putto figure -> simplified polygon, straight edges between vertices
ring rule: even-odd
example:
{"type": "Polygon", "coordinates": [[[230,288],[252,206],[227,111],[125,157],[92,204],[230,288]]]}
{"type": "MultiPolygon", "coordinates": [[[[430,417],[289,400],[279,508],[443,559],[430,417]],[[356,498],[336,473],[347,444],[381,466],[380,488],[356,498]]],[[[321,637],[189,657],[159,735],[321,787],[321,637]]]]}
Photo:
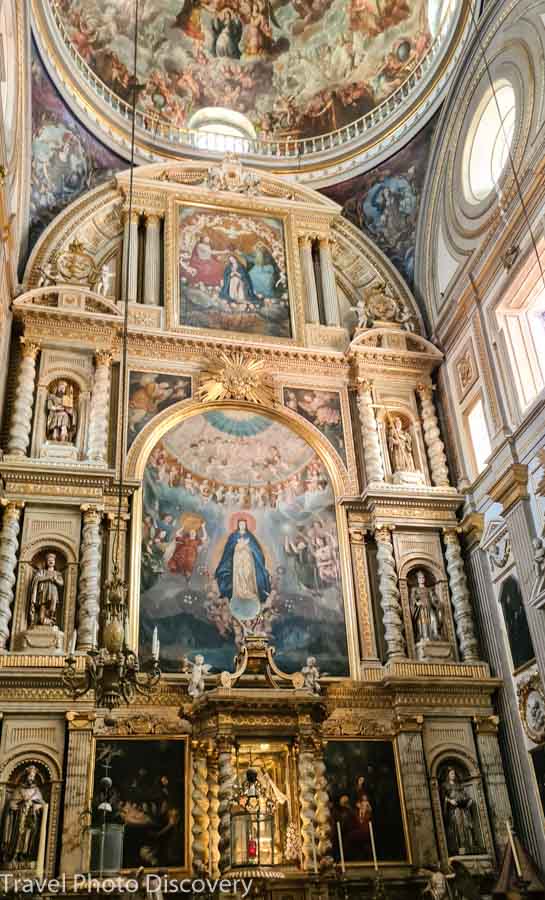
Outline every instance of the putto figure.
{"type": "Polygon", "coordinates": [[[73,386],[64,380],[60,380],[51,385],[47,398],[47,411],[46,436],[48,440],[63,443],[73,443],[77,429],[77,412],[75,407],[73,386]]]}
{"type": "Polygon", "coordinates": [[[54,627],[57,623],[57,616],[64,580],[63,575],[56,568],[56,553],[48,552],[45,558],[45,568],[37,568],[31,582],[31,588],[29,612],[29,627],[49,625],[54,627]]]}
{"type": "Polygon", "coordinates": [[[198,699],[205,691],[205,677],[211,669],[211,665],[206,663],[203,656],[199,654],[195,656],[194,662],[185,657],[183,663],[183,669],[185,672],[190,671],[191,675],[190,681],[188,687],[188,693],[194,699],[198,699]]]}
{"type": "Polygon", "coordinates": [[[304,680],[304,689],[312,693],[317,695],[321,694],[320,671],[315,657],[311,656],[307,658],[306,664],[301,670],[304,680]]]}
{"type": "Polygon", "coordinates": [[[19,782],[8,797],[4,810],[1,834],[0,856],[3,863],[29,863],[37,860],[39,845],[39,838],[43,812],[46,804],[42,793],[37,783],[38,770],[36,766],[30,765],[25,768],[19,782]]]}

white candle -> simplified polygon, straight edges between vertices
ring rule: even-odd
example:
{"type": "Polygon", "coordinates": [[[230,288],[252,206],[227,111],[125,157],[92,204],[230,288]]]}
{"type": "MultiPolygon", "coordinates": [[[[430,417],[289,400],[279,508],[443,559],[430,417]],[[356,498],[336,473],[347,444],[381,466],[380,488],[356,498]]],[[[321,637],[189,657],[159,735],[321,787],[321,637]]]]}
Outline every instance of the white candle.
{"type": "Polygon", "coordinates": [[[125,646],[128,650],[130,644],[130,640],[129,623],[128,619],[125,619],[124,632],[124,636],[125,646]]]}
{"type": "Polygon", "coordinates": [[[311,821],[310,825],[312,844],[312,848],[313,864],[314,874],[318,874],[317,857],[316,853],[316,849],[315,832],[313,823],[311,821]]]}
{"type": "Polygon", "coordinates": [[[340,860],[342,874],[344,875],[346,871],[344,855],[343,841],[342,840],[341,826],[339,821],[337,821],[337,830],[340,860]]]}
{"type": "Polygon", "coordinates": [[[372,821],[369,821],[369,827],[371,843],[373,858],[374,868],[378,873],[378,864],[376,850],[374,832],[372,821]]]}
{"type": "Polygon", "coordinates": [[[522,879],[522,871],[519,860],[516,848],[512,831],[509,822],[507,822],[507,828],[509,841],[517,874],[518,879],[522,879]]]}
{"type": "Polygon", "coordinates": [[[158,630],[156,625],[153,630],[152,643],[152,658],[157,660],[158,654],[158,630]]]}
{"type": "Polygon", "coordinates": [[[71,656],[75,653],[77,640],[77,631],[74,629],[69,647],[69,655],[72,655],[71,656]]]}

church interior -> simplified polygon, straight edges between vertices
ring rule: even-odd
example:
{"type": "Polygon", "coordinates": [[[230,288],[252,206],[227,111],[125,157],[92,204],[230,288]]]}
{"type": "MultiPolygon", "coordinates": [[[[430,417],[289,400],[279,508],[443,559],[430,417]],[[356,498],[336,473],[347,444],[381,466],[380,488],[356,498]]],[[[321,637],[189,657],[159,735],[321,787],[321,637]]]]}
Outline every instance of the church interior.
{"type": "Polygon", "coordinates": [[[514,900],[545,897],[545,0],[0,0],[0,893],[14,897],[134,894],[147,900],[165,900],[169,894],[273,900],[514,900]]]}

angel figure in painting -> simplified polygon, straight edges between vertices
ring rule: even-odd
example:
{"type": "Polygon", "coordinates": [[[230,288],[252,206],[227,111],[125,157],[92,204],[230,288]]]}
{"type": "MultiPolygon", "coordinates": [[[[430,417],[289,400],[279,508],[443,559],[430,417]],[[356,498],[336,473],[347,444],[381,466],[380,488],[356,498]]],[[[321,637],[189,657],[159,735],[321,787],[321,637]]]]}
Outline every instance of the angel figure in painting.
{"type": "Polygon", "coordinates": [[[214,576],[221,596],[229,600],[232,614],[239,620],[254,619],[260,612],[271,590],[270,576],[266,566],[265,557],[259,542],[249,530],[246,518],[238,517],[235,529],[229,536],[214,576]]]}
{"type": "Polygon", "coordinates": [[[194,662],[186,658],[183,660],[183,671],[190,671],[190,681],[188,687],[188,694],[194,699],[198,699],[205,691],[205,677],[211,669],[211,665],[206,663],[203,656],[199,654],[195,658],[194,662]]]}
{"type": "Polygon", "coordinates": [[[199,526],[192,522],[181,527],[176,533],[173,545],[165,554],[165,560],[171,573],[183,575],[189,584],[191,580],[199,554],[208,541],[208,536],[206,530],[206,524],[204,520],[199,526]]]}

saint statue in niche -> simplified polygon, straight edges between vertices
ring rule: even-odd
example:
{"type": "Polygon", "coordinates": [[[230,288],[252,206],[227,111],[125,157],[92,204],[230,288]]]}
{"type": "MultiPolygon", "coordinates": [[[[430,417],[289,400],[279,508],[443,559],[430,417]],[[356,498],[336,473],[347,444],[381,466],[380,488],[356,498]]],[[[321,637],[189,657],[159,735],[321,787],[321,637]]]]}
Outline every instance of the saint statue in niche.
{"type": "Polygon", "coordinates": [[[403,423],[400,417],[396,417],[389,422],[388,435],[388,447],[390,455],[391,465],[393,473],[404,472],[417,472],[413,454],[412,438],[409,432],[404,430],[403,423]]]}
{"type": "Polygon", "coordinates": [[[264,554],[259,542],[249,530],[246,518],[237,517],[236,528],[229,536],[225,545],[221,559],[215,573],[215,577],[221,596],[229,599],[232,615],[242,621],[255,618],[261,612],[261,606],[266,600],[271,590],[270,576],[266,566],[264,554]]]}
{"type": "Polygon", "coordinates": [[[426,574],[421,570],[416,573],[417,583],[410,591],[410,606],[417,641],[439,641],[444,639],[444,625],[443,612],[440,600],[432,587],[426,586],[426,574]]]}
{"type": "Polygon", "coordinates": [[[35,862],[38,856],[39,840],[42,818],[46,804],[41,790],[37,783],[38,770],[35,765],[28,765],[23,771],[19,781],[8,795],[4,809],[1,832],[0,855],[3,863],[28,863],[35,862]]]}
{"type": "Polygon", "coordinates": [[[57,615],[60,604],[62,589],[64,585],[63,575],[56,569],[56,553],[48,552],[45,558],[45,567],[40,567],[36,569],[31,582],[29,613],[29,627],[44,626],[57,626],[57,615]]]}
{"type": "Polygon", "coordinates": [[[46,436],[48,440],[63,443],[73,443],[76,435],[77,425],[77,413],[75,402],[73,386],[65,380],[59,380],[51,384],[47,398],[47,409],[46,436]]]}
{"type": "Polygon", "coordinates": [[[446,778],[442,786],[443,815],[449,853],[453,855],[465,855],[478,852],[479,848],[475,836],[473,816],[473,800],[463,784],[455,767],[448,767],[446,778]]]}

